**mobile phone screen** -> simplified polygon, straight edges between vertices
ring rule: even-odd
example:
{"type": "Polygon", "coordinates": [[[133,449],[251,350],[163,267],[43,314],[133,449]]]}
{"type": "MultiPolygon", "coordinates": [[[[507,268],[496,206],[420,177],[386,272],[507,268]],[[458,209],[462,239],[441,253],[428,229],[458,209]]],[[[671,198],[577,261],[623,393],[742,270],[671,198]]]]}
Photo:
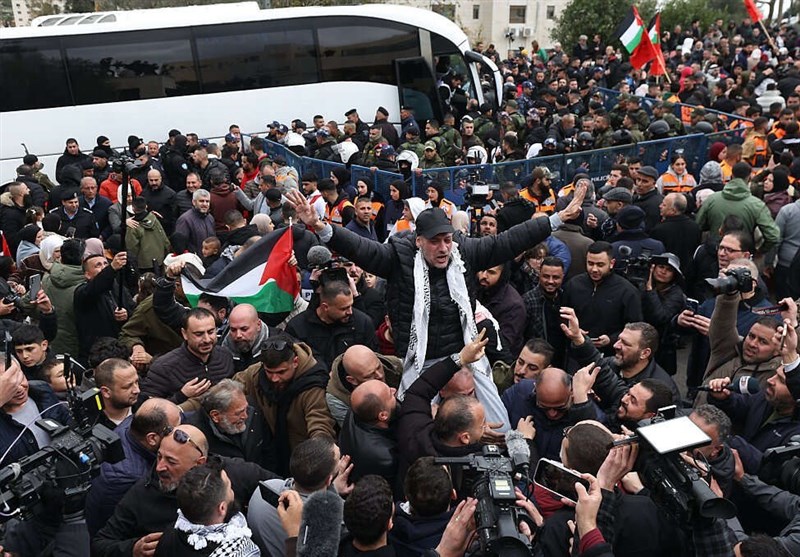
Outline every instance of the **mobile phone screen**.
{"type": "Polygon", "coordinates": [[[41,282],[41,275],[36,274],[30,277],[29,286],[29,299],[34,302],[40,290],[41,282]]]}
{"type": "Polygon", "coordinates": [[[536,484],[557,496],[571,501],[577,504],[578,496],[574,486],[576,482],[582,483],[588,491],[590,485],[586,480],[582,479],[578,473],[567,468],[557,462],[544,458],[538,461],[534,478],[535,485],[536,484]]]}

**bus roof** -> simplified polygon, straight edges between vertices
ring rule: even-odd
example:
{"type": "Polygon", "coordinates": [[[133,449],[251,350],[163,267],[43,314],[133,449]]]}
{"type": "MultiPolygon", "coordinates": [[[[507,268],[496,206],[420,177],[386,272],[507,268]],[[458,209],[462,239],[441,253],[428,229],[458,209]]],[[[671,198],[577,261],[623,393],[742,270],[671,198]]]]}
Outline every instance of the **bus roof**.
{"type": "Polygon", "coordinates": [[[116,32],[185,27],[208,24],[223,24],[243,22],[338,16],[369,17],[402,23],[429,30],[446,37],[463,51],[468,47],[468,37],[454,22],[441,15],[427,10],[412,7],[387,4],[369,4],[353,6],[303,7],[281,8],[260,10],[256,2],[238,3],[151,9],[80,14],[63,14],[59,16],[45,16],[34,21],[42,26],[0,28],[0,39],[7,40],[24,38],[81,35],[102,32],[116,32]],[[52,17],[72,19],[68,24],[49,24],[45,21],[52,17]],[[114,15],[114,22],[105,16],[114,15]]]}

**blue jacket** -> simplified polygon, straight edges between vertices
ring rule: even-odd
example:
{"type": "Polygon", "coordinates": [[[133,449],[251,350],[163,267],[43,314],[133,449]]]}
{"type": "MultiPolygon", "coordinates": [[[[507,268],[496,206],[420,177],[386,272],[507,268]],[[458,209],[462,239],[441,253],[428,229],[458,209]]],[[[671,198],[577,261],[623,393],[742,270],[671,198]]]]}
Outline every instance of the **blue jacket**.
{"type": "Polygon", "coordinates": [[[119,462],[113,464],[105,462],[101,465],[100,474],[92,481],[92,485],[87,497],[86,514],[87,525],[91,536],[101,529],[113,514],[116,507],[126,493],[138,480],[148,477],[156,458],[156,454],[149,451],[134,439],[130,431],[133,416],[129,416],[114,430],[120,438],[125,458],[119,462]]]}
{"type": "MultiPolygon", "coordinates": [[[[38,445],[34,435],[29,429],[25,429],[23,434],[6,456],[0,463],[3,466],[16,462],[24,457],[34,454],[41,449],[38,445]]],[[[23,425],[13,420],[12,416],[0,409],[0,454],[4,454],[24,429],[23,425]]],[[[33,400],[41,411],[60,402],[49,385],[42,381],[29,381],[29,398],[33,400]]],[[[53,419],[64,425],[68,425],[70,421],[70,415],[66,404],[60,404],[42,414],[42,418],[48,418],[53,419]]]]}
{"type": "Polygon", "coordinates": [[[781,417],[766,423],[774,411],[774,407],[767,401],[765,391],[761,391],[751,396],[734,393],[726,400],[718,400],[709,396],[707,401],[723,410],[731,419],[735,435],[728,441],[731,447],[737,449],[741,458],[746,473],[757,474],[760,466],[764,451],[770,448],[777,447],[787,444],[792,436],[800,434],[800,423],[792,416],[781,417]]]}
{"type": "Polygon", "coordinates": [[[561,419],[551,421],[537,405],[536,400],[535,383],[533,379],[524,379],[503,392],[501,399],[509,414],[511,427],[515,427],[520,418],[532,416],[536,432],[534,442],[540,457],[560,460],[560,451],[564,428],[573,425],[582,420],[592,420],[603,421],[603,412],[591,401],[580,404],[573,404],[568,412],[561,419]]]}

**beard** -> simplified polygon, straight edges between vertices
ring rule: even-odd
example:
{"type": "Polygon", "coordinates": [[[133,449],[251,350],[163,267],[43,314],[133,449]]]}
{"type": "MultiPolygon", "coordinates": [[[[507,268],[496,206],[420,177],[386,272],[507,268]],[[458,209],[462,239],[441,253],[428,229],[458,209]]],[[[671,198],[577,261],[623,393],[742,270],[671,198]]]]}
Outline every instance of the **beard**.
{"type": "Polygon", "coordinates": [[[227,418],[227,417],[222,416],[219,424],[217,424],[219,429],[224,433],[228,435],[235,435],[243,433],[247,427],[247,423],[246,421],[239,425],[233,425],[227,418]]]}
{"type": "Polygon", "coordinates": [[[234,499],[230,501],[228,506],[224,520],[225,523],[229,522],[233,516],[240,512],[241,508],[238,502],[234,499]]]}

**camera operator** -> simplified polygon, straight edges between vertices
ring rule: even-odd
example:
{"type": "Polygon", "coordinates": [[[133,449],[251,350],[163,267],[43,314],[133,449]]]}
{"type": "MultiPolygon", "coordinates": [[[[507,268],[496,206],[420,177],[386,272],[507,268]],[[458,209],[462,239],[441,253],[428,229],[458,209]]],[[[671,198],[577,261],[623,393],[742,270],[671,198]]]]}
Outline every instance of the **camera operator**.
{"type": "Polygon", "coordinates": [[[656,362],[669,374],[673,376],[677,373],[677,339],[669,328],[672,319],[682,311],[686,305],[686,298],[682,289],[683,275],[680,269],[680,262],[677,256],[671,253],[664,253],[659,256],[653,257],[649,276],[642,297],[642,305],[644,320],[654,326],[658,331],[660,340],[659,347],[655,355],[656,362]]]}
{"type": "MultiPolygon", "coordinates": [[[[764,482],[755,474],[746,473],[738,453],[734,451],[735,468],[733,478],[744,494],[758,507],[758,511],[768,513],[771,521],[780,521],[775,526],[781,527],[780,533],[772,539],[776,542],[791,555],[800,555],[800,496],[764,482]]],[[[749,539],[738,519],[733,519],[727,522],[740,542],[749,539]]],[[[744,555],[741,542],[736,549],[736,555],[744,555]]]]}
{"type": "MultiPolygon", "coordinates": [[[[800,356],[797,352],[798,336],[791,319],[786,318],[782,327],[769,339],[758,341],[771,353],[780,347],[780,358],[774,358],[779,363],[775,373],[766,380],[767,389],[752,395],[733,393],[725,388],[733,382],[731,377],[716,378],[709,381],[710,394],[709,401],[727,413],[739,434],[731,439],[730,445],[738,450],[746,472],[757,473],[765,450],[785,444],[791,437],[800,433],[797,401],[800,397],[800,372],[795,371],[800,365],[800,356]],[[782,344],[781,333],[785,327],[787,333],[782,344]]],[[[757,340],[748,338],[753,344],[757,340]]]]}
{"type": "Polygon", "coordinates": [[[731,432],[732,424],[730,418],[721,410],[713,405],[705,404],[694,408],[688,418],[711,438],[711,444],[697,448],[693,451],[702,455],[711,467],[711,474],[719,485],[724,497],[729,497],[733,488],[734,456],[733,451],[727,443],[731,432]]]}
{"type": "MultiPolygon", "coordinates": [[[[704,381],[726,377],[733,381],[743,376],[754,376],[758,379],[762,389],[766,388],[766,383],[780,364],[780,337],[774,336],[780,322],[772,317],[750,315],[757,318],[741,342],[737,328],[737,316],[743,311],[739,300],[751,298],[750,294],[755,288],[757,275],[752,274],[755,266],[752,262],[745,260],[734,260],[726,271],[724,290],[716,298],[708,330],[708,339],[711,349],[709,360],[705,370],[704,381]]],[[[787,304],[788,309],[780,313],[783,319],[789,319],[792,325],[797,324],[797,305],[789,298],[780,301],[787,304]]],[[[695,399],[695,405],[706,403],[705,393],[699,393],[695,399]]],[[[684,312],[678,318],[678,324],[686,317],[684,312]]]]}

